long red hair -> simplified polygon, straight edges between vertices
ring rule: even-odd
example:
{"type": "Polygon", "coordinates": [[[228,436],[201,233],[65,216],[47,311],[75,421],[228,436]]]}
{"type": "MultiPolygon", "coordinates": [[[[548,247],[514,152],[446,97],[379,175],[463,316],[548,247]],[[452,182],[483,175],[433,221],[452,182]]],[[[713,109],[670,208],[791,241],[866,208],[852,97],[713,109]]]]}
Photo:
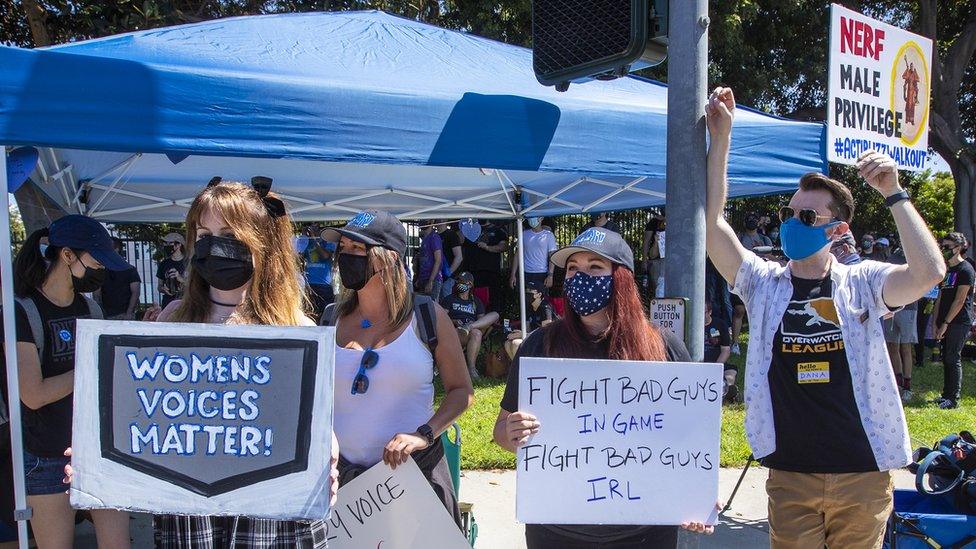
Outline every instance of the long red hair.
{"type": "Polygon", "coordinates": [[[649,322],[645,314],[633,273],[625,267],[615,264],[612,269],[613,290],[607,310],[610,322],[606,332],[594,338],[586,329],[581,319],[570,307],[566,307],[564,318],[552,324],[546,332],[547,355],[554,358],[586,358],[592,355],[587,350],[594,340],[605,341],[608,349],[607,359],[620,360],[662,361],[667,358],[664,341],[658,329],[649,322]]]}

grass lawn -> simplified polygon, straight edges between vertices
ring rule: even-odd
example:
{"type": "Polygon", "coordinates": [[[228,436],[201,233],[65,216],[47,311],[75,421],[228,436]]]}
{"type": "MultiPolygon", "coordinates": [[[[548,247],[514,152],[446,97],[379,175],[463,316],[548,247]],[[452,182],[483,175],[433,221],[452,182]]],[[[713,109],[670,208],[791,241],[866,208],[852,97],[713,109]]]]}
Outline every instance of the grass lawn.
{"type": "MultiPolygon", "coordinates": [[[[905,410],[913,447],[929,446],[947,434],[965,429],[976,430],[976,367],[973,362],[964,360],[963,396],[959,408],[949,411],[942,410],[927,402],[941,394],[943,371],[941,363],[929,363],[913,372],[912,381],[915,398],[905,406],[905,410]]],[[[487,469],[514,468],[515,462],[514,456],[497,446],[492,439],[492,431],[505,385],[503,380],[483,379],[475,382],[475,403],[459,420],[462,431],[462,469],[487,469]]],[[[744,424],[745,408],[741,404],[724,408],[721,435],[721,466],[727,467],[744,465],[751,452],[745,438],[744,424]]],[[[741,345],[743,354],[732,358],[740,367],[739,385],[741,394],[745,345],[741,345]]],[[[443,393],[438,389],[438,402],[443,393]]]]}

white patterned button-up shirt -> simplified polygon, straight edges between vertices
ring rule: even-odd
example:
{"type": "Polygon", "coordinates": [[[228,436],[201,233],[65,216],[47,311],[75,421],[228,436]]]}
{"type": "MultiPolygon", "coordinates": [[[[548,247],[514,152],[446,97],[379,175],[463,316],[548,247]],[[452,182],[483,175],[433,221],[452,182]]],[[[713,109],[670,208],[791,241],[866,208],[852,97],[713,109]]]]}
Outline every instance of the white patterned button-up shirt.
{"type": "MultiPolygon", "coordinates": [[[[847,266],[831,259],[832,298],[837,311],[849,366],[856,405],[879,469],[883,471],[902,467],[911,462],[911,448],[905,417],[882,331],[881,318],[890,311],[882,298],[882,288],[894,265],[873,261],[847,266]]],[[[773,409],[768,380],[775,335],[793,293],[790,269],[747,252],[734,282],[733,292],[741,297],[746,306],[750,327],[746,366],[745,392],[747,437],[756,458],[763,458],[776,450],[773,409]]]]}

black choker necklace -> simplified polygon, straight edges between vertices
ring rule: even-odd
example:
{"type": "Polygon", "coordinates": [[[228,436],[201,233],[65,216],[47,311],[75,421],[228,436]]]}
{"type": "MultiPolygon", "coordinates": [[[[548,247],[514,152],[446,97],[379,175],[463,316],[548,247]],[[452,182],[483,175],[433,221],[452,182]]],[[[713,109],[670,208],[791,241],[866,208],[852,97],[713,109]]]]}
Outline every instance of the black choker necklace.
{"type": "Polygon", "coordinates": [[[208,299],[214,304],[226,307],[235,307],[235,308],[241,304],[232,304],[224,303],[217,301],[212,298],[208,299]]]}

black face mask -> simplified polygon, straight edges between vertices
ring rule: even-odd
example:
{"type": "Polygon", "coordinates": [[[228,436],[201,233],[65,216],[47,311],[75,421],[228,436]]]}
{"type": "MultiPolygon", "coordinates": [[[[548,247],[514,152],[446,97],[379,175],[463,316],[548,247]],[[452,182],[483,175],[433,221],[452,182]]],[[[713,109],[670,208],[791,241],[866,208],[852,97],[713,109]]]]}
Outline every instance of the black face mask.
{"type": "Polygon", "coordinates": [[[368,260],[367,256],[354,255],[346,253],[339,253],[337,261],[339,272],[343,286],[349,289],[356,291],[360,290],[366,285],[370,278],[368,260]]]}
{"type": "Polygon", "coordinates": [[[194,248],[193,268],[204,280],[210,286],[219,290],[232,290],[240,287],[247,283],[253,276],[253,263],[251,253],[245,244],[235,238],[206,235],[197,240],[194,248]]]}
{"type": "Polygon", "coordinates": [[[72,280],[74,291],[81,293],[88,293],[96,291],[100,289],[104,283],[107,277],[107,270],[103,268],[101,269],[94,269],[86,265],[79,258],[79,262],[85,267],[85,271],[82,277],[77,277],[72,274],[72,280]]]}
{"type": "Polygon", "coordinates": [[[164,247],[164,251],[165,255],[169,256],[172,255],[175,251],[175,246],[170,245],[164,247]]]}

